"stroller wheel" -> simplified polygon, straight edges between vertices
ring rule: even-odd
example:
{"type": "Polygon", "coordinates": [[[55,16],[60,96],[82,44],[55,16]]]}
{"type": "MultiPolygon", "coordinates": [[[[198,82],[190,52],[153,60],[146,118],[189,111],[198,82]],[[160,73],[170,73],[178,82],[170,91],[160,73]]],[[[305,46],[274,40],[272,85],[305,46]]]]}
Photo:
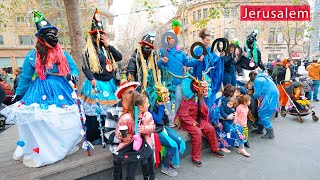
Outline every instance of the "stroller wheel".
{"type": "Polygon", "coordinates": [[[303,121],[301,117],[298,117],[298,121],[299,123],[303,123],[303,121]]]}
{"type": "Polygon", "coordinates": [[[281,111],[280,114],[282,117],[286,117],[286,112],[285,111],[281,111]]]}
{"type": "Polygon", "coordinates": [[[315,113],[312,113],[312,118],[314,122],[317,122],[319,119],[320,118],[316,116],[315,113]]]}

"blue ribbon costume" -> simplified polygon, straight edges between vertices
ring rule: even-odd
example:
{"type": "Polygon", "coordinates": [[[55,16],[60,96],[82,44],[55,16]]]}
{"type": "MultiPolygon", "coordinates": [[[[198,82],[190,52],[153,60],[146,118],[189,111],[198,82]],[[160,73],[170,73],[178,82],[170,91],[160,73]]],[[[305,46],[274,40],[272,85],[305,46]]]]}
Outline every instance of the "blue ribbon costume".
{"type": "Polygon", "coordinates": [[[262,125],[266,128],[272,128],[271,119],[272,115],[275,110],[276,109],[279,98],[279,92],[276,85],[275,84],[271,78],[271,77],[264,73],[260,74],[258,74],[254,80],[254,92],[253,96],[255,99],[259,99],[261,103],[258,110],[258,115],[259,119],[258,123],[262,125]]]}

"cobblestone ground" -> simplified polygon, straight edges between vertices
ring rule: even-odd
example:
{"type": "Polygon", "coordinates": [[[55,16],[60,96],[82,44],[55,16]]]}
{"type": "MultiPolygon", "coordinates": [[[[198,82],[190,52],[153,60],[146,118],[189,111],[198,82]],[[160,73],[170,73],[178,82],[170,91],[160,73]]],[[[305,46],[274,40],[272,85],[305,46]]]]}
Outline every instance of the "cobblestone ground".
{"type": "MultiPolygon", "coordinates": [[[[246,150],[251,153],[251,157],[247,158],[236,153],[236,149],[232,149],[231,153],[226,155],[223,159],[216,158],[209,154],[209,149],[202,150],[202,159],[203,167],[197,167],[192,164],[190,155],[181,160],[181,168],[178,170],[179,174],[176,178],[171,178],[163,174],[158,169],[156,178],[160,179],[206,180],[212,179],[217,180],[233,180],[237,179],[250,180],[298,180],[319,180],[320,166],[320,144],[319,140],[320,136],[320,122],[312,122],[311,115],[304,117],[304,123],[301,124],[296,121],[296,117],[289,115],[285,117],[279,117],[273,121],[276,139],[270,140],[265,140],[260,138],[260,136],[250,136],[251,148],[246,150]]],[[[320,115],[320,103],[314,103],[317,114],[320,115]]]]}

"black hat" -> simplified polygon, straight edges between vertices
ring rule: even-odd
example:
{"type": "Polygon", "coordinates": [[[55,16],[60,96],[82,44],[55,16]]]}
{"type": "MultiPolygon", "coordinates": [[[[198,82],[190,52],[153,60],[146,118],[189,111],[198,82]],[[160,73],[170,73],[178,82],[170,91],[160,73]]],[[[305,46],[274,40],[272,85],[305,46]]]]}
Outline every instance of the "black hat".
{"type": "Polygon", "coordinates": [[[34,21],[36,25],[38,32],[36,33],[36,37],[37,36],[45,30],[50,29],[52,29],[58,32],[58,29],[54,26],[49,23],[51,22],[48,22],[45,18],[43,14],[36,10],[33,10],[32,12],[34,15],[34,21]]]}
{"type": "Polygon", "coordinates": [[[142,40],[138,43],[140,44],[144,44],[148,45],[153,49],[154,49],[154,45],[153,44],[155,40],[156,33],[154,32],[149,32],[147,35],[143,36],[142,40]]]}
{"type": "Polygon", "coordinates": [[[98,33],[96,32],[98,31],[103,34],[105,34],[103,27],[102,20],[99,10],[96,8],[92,21],[91,31],[90,29],[89,33],[92,34],[98,33]]]}
{"type": "Polygon", "coordinates": [[[252,41],[252,44],[254,39],[254,41],[258,41],[257,40],[258,29],[254,29],[254,30],[251,34],[247,36],[247,40],[252,41]]]}

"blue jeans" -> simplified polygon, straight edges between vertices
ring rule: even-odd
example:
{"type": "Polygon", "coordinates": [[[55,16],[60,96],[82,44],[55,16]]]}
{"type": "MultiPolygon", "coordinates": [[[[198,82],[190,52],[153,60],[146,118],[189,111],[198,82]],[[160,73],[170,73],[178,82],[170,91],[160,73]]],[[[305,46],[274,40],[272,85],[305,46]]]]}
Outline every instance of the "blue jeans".
{"type": "Polygon", "coordinates": [[[320,84],[320,80],[313,80],[313,85],[314,89],[313,96],[313,100],[317,100],[318,98],[319,88],[320,84]]]}
{"type": "Polygon", "coordinates": [[[165,104],[165,108],[169,111],[169,122],[170,120],[172,124],[174,120],[174,117],[176,114],[178,110],[178,109],[180,106],[182,99],[182,91],[181,84],[177,85],[176,84],[175,95],[175,103],[174,101],[175,105],[174,113],[173,117],[171,113],[172,111],[172,101],[169,102],[165,104]]]}
{"type": "Polygon", "coordinates": [[[232,84],[230,85],[235,86],[236,84],[236,73],[234,72],[232,73],[224,73],[223,81],[223,85],[226,86],[228,84],[232,84]]]}

